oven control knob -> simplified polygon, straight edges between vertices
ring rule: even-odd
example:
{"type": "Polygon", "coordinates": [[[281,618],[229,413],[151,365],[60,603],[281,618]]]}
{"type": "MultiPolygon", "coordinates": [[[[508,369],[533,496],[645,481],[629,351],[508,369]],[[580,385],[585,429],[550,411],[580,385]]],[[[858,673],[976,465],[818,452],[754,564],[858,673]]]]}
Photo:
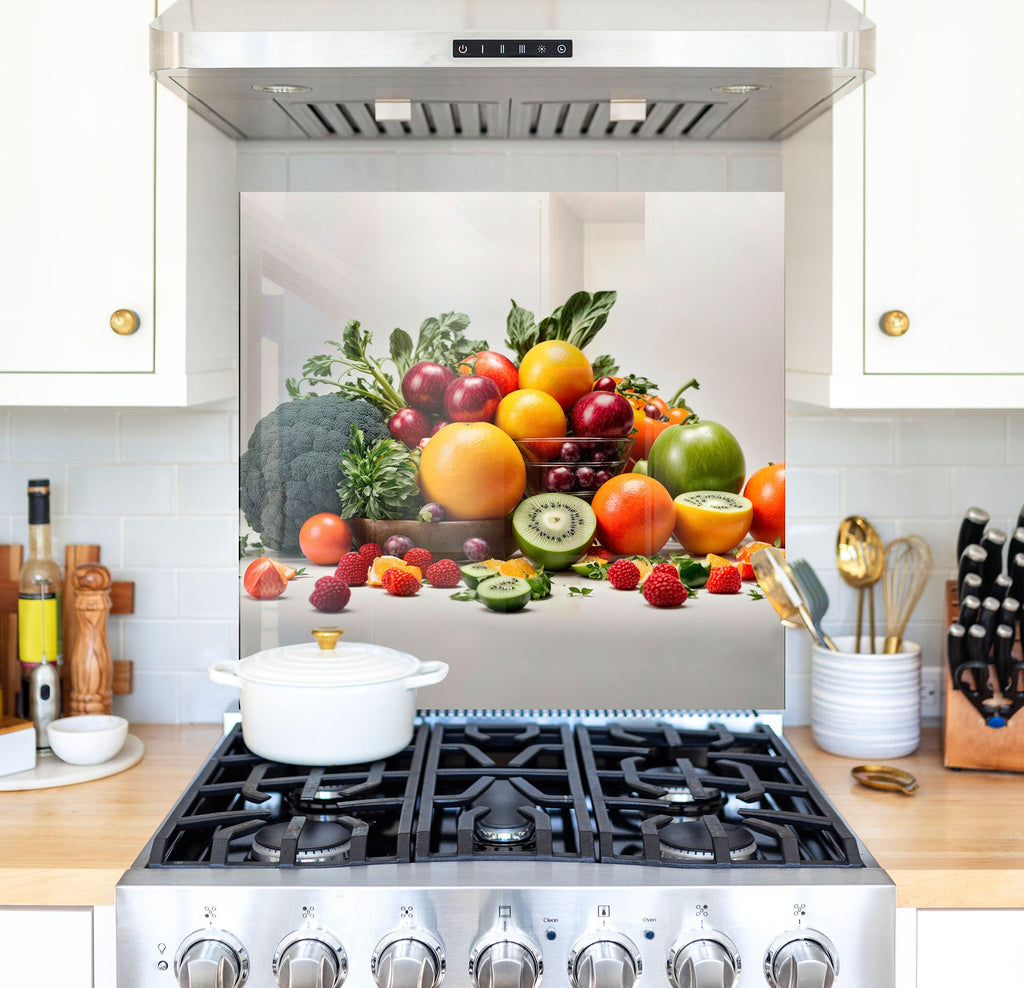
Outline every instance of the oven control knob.
{"type": "Polygon", "coordinates": [[[741,967],[739,955],[734,943],[726,936],[716,931],[702,931],[699,935],[681,934],[672,945],[668,958],[668,976],[674,988],[733,988],[738,979],[741,967]]]}
{"type": "Polygon", "coordinates": [[[470,972],[477,988],[535,988],[543,972],[543,964],[539,951],[525,939],[485,940],[473,948],[470,958],[470,972]]]}
{"type": "Polygon", "coordinates": [[[764,966],[766,977],[773,988],[832,988],[838,974],[838,955],[832,942],[821,933],[815,930],[808,929],[788,932],[777,937],[766,952],[764,966]]]}
{"type": "Polygon", "coordinates": [[[318,930],[307,930],[291,934],[281,941],[273,957],[272,970],[280,988],[340,988],[347,975],[347,955],[339,941],[326,931],[318,930]]]}
{"type": "Polygon", "coordinates": [[[249,971],[248,955],[244,947],[236,937],[224,931],[209,929],[194,932],[180,944],[175,959],[175,974],[180,988],[239,988],[246,981],[249,971]]]}
{"type": "Polygon", "coordinates": [[[642,971],[640,954],[635,945],[626,936],[603,932],[593,937],[579,941],[570,952],[569,963],[569,975],[574,988],[633,988],[642,971]]]}
{"type": "Polygon", "coordinates": [[[435,988],[444,977],[445,965],[443,946],[433,934],[423,930],[404,930],[385,937],[377,946],[371,959],[371,972],[379,988],[435,988]]]}

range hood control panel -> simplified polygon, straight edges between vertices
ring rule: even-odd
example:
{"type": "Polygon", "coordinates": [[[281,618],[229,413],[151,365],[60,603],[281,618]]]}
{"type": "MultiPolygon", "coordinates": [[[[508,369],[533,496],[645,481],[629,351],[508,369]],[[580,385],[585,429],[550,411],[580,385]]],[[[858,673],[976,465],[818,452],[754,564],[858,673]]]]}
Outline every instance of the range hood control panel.
{"type": "Polygon", "coordinates": [[[504,40],[457,39],[452,42],[452,53],[455,58],[571,58],[573,53],[573,41],[568,39],[558,39],[524,40],[520,39],[504,40]]]}

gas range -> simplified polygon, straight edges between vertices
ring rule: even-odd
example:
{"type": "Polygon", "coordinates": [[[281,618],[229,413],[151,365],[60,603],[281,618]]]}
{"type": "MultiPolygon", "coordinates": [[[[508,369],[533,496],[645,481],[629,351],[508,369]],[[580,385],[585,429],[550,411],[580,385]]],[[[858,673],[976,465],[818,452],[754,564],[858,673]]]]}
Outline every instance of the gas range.
{"type": "Polygon", "coordinates": [[[740,712],[701,716],[669,711],[571,712],[455,712],[422,712],[411,744],[401,753],[372,764],[309,769],[267,762],[247,750],[237,725],[227,734],[117,888],[118,972],[120,986],[177,984],[199,988],[338,988],[343,983],[391,988],[434,988],[442,982],[486,988],[531,988],[539,982],[583,988],[630,988],[639,980],[682,988],[730,988],[744,970],[743,984],[828,987],[840,972],[845,984],[875,987],[892,985],[895,889],[780,736],[758,717],[740,712]]]}

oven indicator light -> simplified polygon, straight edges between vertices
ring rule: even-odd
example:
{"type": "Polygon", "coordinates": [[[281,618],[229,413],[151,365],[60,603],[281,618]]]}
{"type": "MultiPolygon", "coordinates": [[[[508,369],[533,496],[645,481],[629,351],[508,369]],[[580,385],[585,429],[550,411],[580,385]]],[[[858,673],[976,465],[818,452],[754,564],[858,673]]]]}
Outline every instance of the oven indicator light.
{"type": "Polygon", "coordinates": [[[548,929],[546,932],[546,938],[550,941],[555,940],[557,936],[557,932],[553,929],[548,929]]]}
{"type": "Polygon", "coordinates": [[[644,937],[648,940],[652,940],[655,938],[655,934],[654,930],[648,929],[644,931],[644,937]]]}

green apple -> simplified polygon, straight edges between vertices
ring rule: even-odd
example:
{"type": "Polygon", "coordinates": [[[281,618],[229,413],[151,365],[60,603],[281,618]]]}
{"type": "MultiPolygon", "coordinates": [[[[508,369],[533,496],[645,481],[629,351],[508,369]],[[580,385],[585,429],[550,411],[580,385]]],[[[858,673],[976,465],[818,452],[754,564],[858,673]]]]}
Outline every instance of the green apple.
{"type": "Polygon", "coordinates": [[[674,498],[680,494],[698,490],[711,490],[739,493],[742,489],[745,477],[745,459],[740,445],[731,432],[719,423],[699,420],[685,424],[669,426],[660,433],[652,445],[648,459],[648,474],[663,484],[674,498]]]}

